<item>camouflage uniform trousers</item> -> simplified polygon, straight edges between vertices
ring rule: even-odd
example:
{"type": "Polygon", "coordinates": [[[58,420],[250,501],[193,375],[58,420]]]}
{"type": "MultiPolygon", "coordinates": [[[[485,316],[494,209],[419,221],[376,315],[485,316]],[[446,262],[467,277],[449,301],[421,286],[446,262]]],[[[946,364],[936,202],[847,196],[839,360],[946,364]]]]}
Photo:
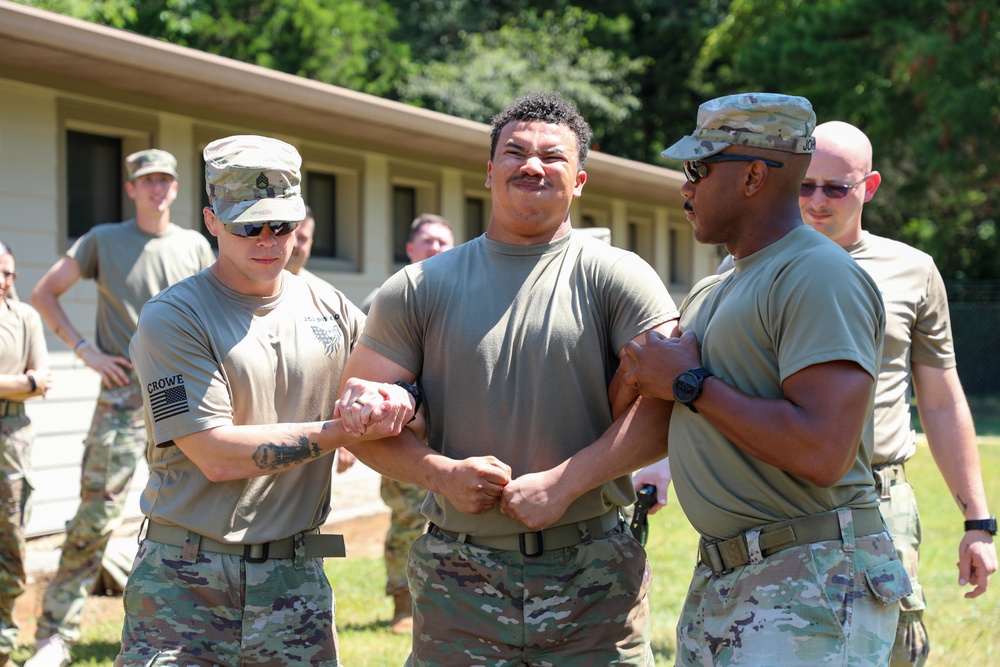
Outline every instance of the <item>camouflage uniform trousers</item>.
{"type": "Polygon", "coordinates": [[[842,540],[825,541],[788,548],[766,557],[722,575],[714,575],[705,564],[697,564],[677,628],[677,666],[790,666],[840,665],[856,667],[887,666],[899,610],[898,600],[910,592],[909,582],[887,532],[855,539],[849,512],[841,518],[842,540]]]}
{"type": "Polygon", "coordinates": [[[320,558],[304,558],[304,540],[296,539],[296,558],[267,560],[262,563],[246,562],[243,557],[202,551],[188,561],[183,556],[183,548],[144,540],[138,552],[124,594],[125,617],[121,650],[114,667],[201,667],[298,666],[339,667],[337,639],[334,623],[334,596],[320,558]]]}
{"type": "Polygon", "coordinates": [[[576,667],[640,666],[651,667],[654,663],[649,641],[650,619],[647,594],[652,576],[644,548],[620,526],[604,537],[567,548],[550,550],[537,557],[524,557],[519,551],[491,549],[467,545],[430,532],[420,537],[411,548],[408,573],[415,609],[412,654],[406,664],[421,667],[448,665],[508,667],[527,665],[546,667],[572,665],[576,667]]]}
{"type": "Polygon", "coordinates": [[[385,561],[387,577],[386,594],[392,596],[408,589],[407,572],[407,558],[411,546],[426,529],[426,519],[419,510],[427,494],[426,490],[417,485],[398,481],[387,477],[382,477],[380,490],[382,499],[391,510],[391,522],[384,541],[385,561]]]}
{"type": "Polygon", "coordinates": [[[913,592],[900,600],[900,616],[890,664],[894,667],[921,666],[926,663],[930,646],[927,631],[923,622],[923,615],[926,607],[922,589],[917,578],[921,530],[919,516],[912,486],[907,482],[891,485],[889,498],[882,497],[881,510],[893,539],[898,556],[910,578],[913,592]]]}
{"type": "Polygon", "coordinates": [[[108,389],[102,387],[89,433],[85,439],[81,478],[81,502],[75,516],[68,524],[57,573],[45,592],[42,615],[37,625],[36,640],[40,641],[58,633],[69,642],[75,642],[79,637],[84,604],[100,572],[102,559],[113,530],[120,525],[126,498],[138,461],[146,455],[146,440],[140,386],[135,375],[130,373],[130,385],[108,389]]]}
{"type": "Polygon", "coordinates": [[[34,436],[29,419],[25,415],[0,417],[0,658],[10,654],[17,646],[18,628],[14,620],[13,611],[15,600],[25,589],[25,550],[24,527],[28,520],[30,511],[29,503],[32,486],[30,480],[30,450],[34,436]]]}

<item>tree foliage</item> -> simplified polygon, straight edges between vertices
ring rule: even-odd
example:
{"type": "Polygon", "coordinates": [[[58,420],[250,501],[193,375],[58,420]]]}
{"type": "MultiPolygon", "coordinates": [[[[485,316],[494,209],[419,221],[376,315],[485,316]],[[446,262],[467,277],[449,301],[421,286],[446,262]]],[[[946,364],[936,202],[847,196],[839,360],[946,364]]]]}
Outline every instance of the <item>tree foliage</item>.
{"type": "Polygon", "coordinates": [[[533,89],[554,89],[575,101],[593,125],[599,149],[637,160],[666,164],[658,157],[663,148],[692,130],[698,103],[719,95],[756,89],[801,94],[811,99],[820,121],[837,118],[856,124],[871,137],[883,183],[873,203],[866,207],[866,226],[878,233],[909,242],[933,254],[946,278],[1000,278],[998,212],[1000,202],[1000,74],[1000,20],[995,0],[692,0],[556,0],[543,6],[523,0],[24,0],[33,5],[213,53],[484,122],[516,96],[533,89]]]}

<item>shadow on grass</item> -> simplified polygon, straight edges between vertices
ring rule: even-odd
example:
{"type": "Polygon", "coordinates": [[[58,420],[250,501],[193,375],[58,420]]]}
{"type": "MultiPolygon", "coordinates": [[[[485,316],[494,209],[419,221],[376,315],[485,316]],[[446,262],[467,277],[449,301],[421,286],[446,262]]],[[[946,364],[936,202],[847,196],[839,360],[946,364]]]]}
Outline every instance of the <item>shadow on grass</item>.
{"type": "Polygon", "coordinates": [[[100,664],[108,664],[113,663],[119,652],[121,646],[119,642],[95,641],[88,641],[75,644],[71,649],[73,665],[100,664]]]}
{"type": "Polygon", "coordinates": [[[651,644],[654,660],[654,664],[658,666],[674,665],[675,654],[673,646],[669,645],[664,642],[658,642],[654,640],[651,644]]]}
{"type": "Polygon", "coordinates": [[[343,634],[349,632],[365,632],[388,633],[390,625],[388,621],[383,620],[381,621],[373,621],[361,624],[357,623],[343,623],[337,622],[336,626],[338,634],[343,634]]]}

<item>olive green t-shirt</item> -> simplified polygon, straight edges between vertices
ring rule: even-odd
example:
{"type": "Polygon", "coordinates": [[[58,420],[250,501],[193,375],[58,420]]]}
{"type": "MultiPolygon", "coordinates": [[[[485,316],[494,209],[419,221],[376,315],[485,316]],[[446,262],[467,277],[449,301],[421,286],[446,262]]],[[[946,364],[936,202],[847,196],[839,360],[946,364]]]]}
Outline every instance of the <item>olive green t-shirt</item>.
{"type": "MultiPolygon", "coordinates": [[[[575,231],[551,243],[527,246],[503,244],[483,236],[397,272],[378,291],[360,342],[416,374],[425,397],[428,413],[428,445],[452,459],[493,455],[511,466],[514,477],[551,468],[597,440],[612,423],[607,387],[618,366],[618,353],[630,339],[678,315],[675,306],[655,271],[637,256],[575,231]]],[[[524,526],[496,510],[482,515],[463,514],[440,495],[429,494],[422,512],[444,529],[482,536],[510,535],[526,531],[524,526]]],[[[572,504],[556,525],[590,519],[636,499],[628,475],[588,492],[572,504]]]]}
{"type": "Polygon", "coordinates": [[[96,330],[96,344],[104,353],[128,357],[129,345],[141,308],[150,298],[166,287],[211,265],[215,260],[211,247],[201,233],[171,224],[164,233],[157,235],[145,233],[133,219],[125,222],[98,224],[77,240],[66,253],[78,263],[82,278],[95,280],[98,290],[96,330]]]}
{"type": "MultiPolygon", "coordinates": [[[[303,279],[283,271],[281,290],[274,297],[251,297],[229,290],[207,269],[167,289],[149,301],[143,309],[131,348],[132,360],[141,383],[148,436],[150,477],[139,504],[145,515],[160,522],[180,526],[220,541],[258,543],[283,538],[321,525],[329,513],[332,457],[325,456],[280,472],[244,480],[211,482],[173,442],[174,438],[221,426],[311,422],[331,419],[344,365],[360,334],[365,316],[334,288],[318,289],[303,279]]],[[[270,452],[280,458],[280,448],[270,452]]]]}
{"type": "Polygon", "coordinates": [[[915,434],[911,425],[910,402],[912,394],[911,365],[915,363],[936,368],[949,368],[956,365],[946,288],[932,258],[925,253],[900,242],[865,233],[860,241],[846,249],[862,268],[872,276],[882,293],[886,311],[886,327],[885,344],[875,399],[875,443],[874,464],[905,462],[916,453],[915,434]]]}
{"type": "MultiPolygon", "coordinates": [[[[838,360],[854,361],[875,379],[882,353],[885,314],[875,282],[840,247],[808,226],[800,226],[775,243],[735,263],[734,271],[710,277],[697,284],[681,306],[681,330],[695,332],[701,345],[702,365],[723,381],[754,397],[782,398],[781,383],[796,372],[813,365],[838,360]]],[[[671,469],[679,502],[695,529],[707,538],[727,538],[760,525],[844,507],[863,508],[879,506],[870,465],[873,448],[872,406],[869,402],[864,433],[853,468],[831,488],[822,488],[753,457],[730,441],[701,415],[676,405],[672,414],[669,438],[671,469]]]]}
{"type": "Polygon", "coordinates": [[[28,304],[10,299],[5,299],[6,309],[0,311],[0,374],[19,375],[24,374],[28,369],[48,368],[48,356],[41,319],[38,313],[28,304]]]}

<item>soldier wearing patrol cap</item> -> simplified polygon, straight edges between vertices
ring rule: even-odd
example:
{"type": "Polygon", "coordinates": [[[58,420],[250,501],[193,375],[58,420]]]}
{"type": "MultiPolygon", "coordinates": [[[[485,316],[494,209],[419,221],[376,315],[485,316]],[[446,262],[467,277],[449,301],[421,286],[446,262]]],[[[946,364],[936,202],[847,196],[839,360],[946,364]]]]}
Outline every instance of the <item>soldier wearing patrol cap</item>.
{"type": "Polygon", "coordinates": [[[413,415],[415,399],[403,387],[371,383],[350,410],[365,413],[369,428],[358,438],[346,432],[334,416],[334,403],[343,365],[359,337],[365,317],[337,289],[322,288],[283,270],[292,252],[295,228],[307,213],[300,193],[300,155],[290,144],[267,137],[242,135],[216,140],[203,149],[210,206],[204,209],[205,226],[218,239],[219,258],[211,267],[163,291],[144,306],[130,350],[139,377],[150,443],[150,477],[140,503],[148,522],[125,591],[125,621],[117,666],[285,664],[338,665],[332,590],[323,569],[322,556],[344,555],[342,537],[317,533],[330,511],[331,456],[338,447],[401,432],[413,415]]]}
{"type": "Polygon", "coordinates": [[[170,208],[178,193],[177,162],[172,154],[155,148],[131,153],[124,162],[129,176],[124,188],[135,205],[135,218],[124,222],[97,225],[80,237],[35,287],[30,300],[51,330],[90,368],[100,375],[102,384],[92,422],[84,443],[79,509],[67,527],[57,573],[46,590],[36,632],[37,652],[26,664],[35,667],[59,667],[70,662],[70,645],[79,638],[84,603],[100,573],[102,558],[113,530],[118,525],[136,465],[147,450],[139,390],[127,351],[142,305],[160,290],[209,266],[215,258],[203,234],[170,223],[170,208]],[[98,284],[96,334],[92,340],[84,337],[71,322],[58,300],[80,279],[92,279],[98,284]]]}
{"type": "Polygon", "coordinates": [[[683,162],[688,181],[682,187],[687,216],[699,242],[725,245],[735,259],[735,270],[698,282],[681,306],[680,338],[647,337],[644,345],[628,345],[624,382],[646,396],[675,401],[668,437],[671,470],[680,506],[700,535],[699,558],[677,629],[677,665],[887,665],[892,645],[900,600],[911,588],[880,514],[872,474],[874,388],[882,353],[885,315],[878,287],[847,253],[802,222],[797,197],[814,148],[815,117],[808,99],[781,94],[748,93],[717,98],[700,106],[697,129],[662,153],[683,162]]]}

